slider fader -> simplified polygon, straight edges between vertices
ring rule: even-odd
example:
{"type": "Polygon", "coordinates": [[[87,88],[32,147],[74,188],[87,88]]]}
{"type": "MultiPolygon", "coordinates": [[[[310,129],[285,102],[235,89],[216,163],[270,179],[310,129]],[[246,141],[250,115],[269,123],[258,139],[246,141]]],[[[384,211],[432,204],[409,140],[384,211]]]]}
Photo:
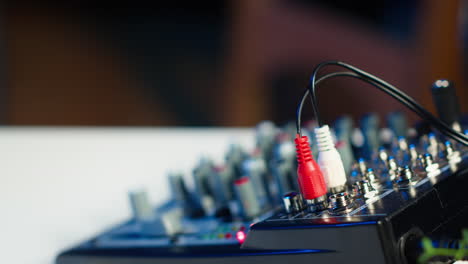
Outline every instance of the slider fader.
{"type": "Polygon", "coordinates": [[[238,145],[231,145],[221,166],[206,157],[194,167],[192,175],[168,174],[172,198],[156,209],[150,204],[144,191],[130,192],[129,197],[133,212],[133,218],[60,254],[55,261],[59,264],[94,263],[142,264],[151,263],[423,263],[450,263],[458,259],[468,258],[468,235],[462,239],[462,230],[468,226],[468,153],[466,129],[468,124],[462,122],[452,84],[445,80],[437,80],[432,88],[440,119],[435,117],[398,89],[372,75],[342,62],[329,62],[318,65],[299,107],[295,128],[289,125],[278,127],[270,122],[263,122],[256,126],[256,149],[247,150],[238,145]],[[340,76],[353,77],[369,83],[399,101],[423,118],[416,127],[408,126],[406,118],[401,112],[389,113],[383,121],[375,114],[367,114],[357,122],[345,116],[328,125],[322,122],[316,105],[315,86],[326,79],[340,76]],[[311,96],[317,122],[310,122],[303,126],[300,121],[303,102],[311,96]],[[319,79],[314,78],[320,68],[329,64],[344,67],[349,71],[331,73],[319,79]],[[187,176],[193,177],[193,187],[189,188],[185,181],[187,176]]]}

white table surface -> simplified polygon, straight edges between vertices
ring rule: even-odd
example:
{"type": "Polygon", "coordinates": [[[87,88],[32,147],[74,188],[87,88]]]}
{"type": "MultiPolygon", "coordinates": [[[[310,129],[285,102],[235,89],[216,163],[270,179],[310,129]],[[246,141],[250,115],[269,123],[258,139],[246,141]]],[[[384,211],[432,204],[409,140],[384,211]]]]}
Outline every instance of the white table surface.
{"type": "Polygon", "coordinates": [[[148,190],[153,203],[163,202],[168,196],[166,173],[171,170],[182,170],[188,175],[196,162],[203,155],[213,157],[216,162],[222,162],[225,150],[230,142],[237,142],[250,149],[254,146],[253,129],[183,128],[74,128],[52,127],[1,127],[0,132],[0,258],[2,263],[39,264],[52,264],[58,252],[94,235],[105,229],[124,220],[130,216],[130,209],[127,199],[128,190],[142,187],[148,190]]]}

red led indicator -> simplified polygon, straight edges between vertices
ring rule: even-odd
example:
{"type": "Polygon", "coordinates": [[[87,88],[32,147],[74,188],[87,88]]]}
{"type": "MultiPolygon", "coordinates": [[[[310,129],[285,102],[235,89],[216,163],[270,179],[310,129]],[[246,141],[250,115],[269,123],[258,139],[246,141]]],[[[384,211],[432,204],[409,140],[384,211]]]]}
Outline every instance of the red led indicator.
{"type": "Polygon", "coordinates": [[[225,236],[226,239],[231,239],[232,238],[232,234],[230,233],[226,233],[225,236]]]}
{"type": "Polygon", "coordinates": [[[241,244],[245,241],[246,235],[243,231],[238,231],[236,234],[236,239],[240,242],[238,243],[242,243],[241,244]]]}

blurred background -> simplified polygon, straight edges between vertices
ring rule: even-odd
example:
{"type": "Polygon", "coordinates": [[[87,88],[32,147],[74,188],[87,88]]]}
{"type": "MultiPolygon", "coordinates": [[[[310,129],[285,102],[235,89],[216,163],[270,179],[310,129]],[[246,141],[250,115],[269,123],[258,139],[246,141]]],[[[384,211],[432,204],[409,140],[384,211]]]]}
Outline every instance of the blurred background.
{"type": "MultiPolygon", "coordinates": [[[[435,114],[429,87],[435,79],[446,78],[454,81],[463,113],[468,111],[467,67],[468,57],[468,1],[412,0],[350,1],[303,0],[157,1],[125,0],[108,4],[103,1],[76,0],[62,1],[41,1],[7,0],[0,3],[0,126],[0,180],[0,226],[4,227],[0,241],[2,260],[6,263],[52,263],[58,252],[122,221],[131,215],[125,196],[131,185],[138,184],[148,187],[154,202],[161,201],[168,192],[164,181],[167,168],[185,168],[189,174],[201,152],[221,159],[230,138],[250,143],[253,131],[247,129],[207,130],[203,127],[250,127],[262,120],[272,120],[280,124],[294,119],[296,107],[315,65],[325,60],[341,60],[366,70],[401,88],[435,114]],[[147,128],[190,126],[182,129],[148,129],[147,128]],[[180,159],[181,148],[185,148],[185,157],[180,159]],[[73,126],[71,129],[56,126],[73,126]]],[[[325,83],[318,93],[321,112],[328,123],[343,113],[358,116],[370,111],[383,114],[403,107],[378,91],[353,79],[339,79],[325,83]]],[[[312,110],[308,107],[303,118],[312,118],[312,110]]]]}
{"type": "MultiPolygon", "coordinates": [[[[436,78],[447,78],[455,81],[463,112],[467,112],[466,65],[467,60],[468,6],[466,1],[413,0],[351,1],[300,0],[178,1],[122,1],[109,5],[95,1],[4,1],[0,25],[0,123],[11,125],[166,126],[251,126],[264,119],[283,122],[293,119],[296,105],[315,65],[324,60],[341,60],[362,68],[400,87],[423,105],[434,112],[429,87],[436,78]]],[[[323,114],[329,122],[344,112],[357,116],[369,111],[382,113],[403,107],[381,93],[354,80],[343,79],[326,83],[318,94],[323,114]]]]}

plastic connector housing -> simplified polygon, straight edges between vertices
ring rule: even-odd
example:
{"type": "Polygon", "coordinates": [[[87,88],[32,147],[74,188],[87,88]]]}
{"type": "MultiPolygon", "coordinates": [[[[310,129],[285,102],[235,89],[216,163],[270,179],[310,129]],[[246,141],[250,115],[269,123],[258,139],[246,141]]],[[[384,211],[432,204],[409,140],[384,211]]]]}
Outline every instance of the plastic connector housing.
{"type": "Polygon", "coordinates": [[[325,181],[322,172],[317,164],[313,158],[309,142],[307,136],[301,136],[297,135],[295,139],[297,155],[298,167],[297,171],[298,177],[298,183],[302,194],[304,199],[309,200],[313,200],[327,194],[327,189],[325,181]]]}
{"type": "Polygon", "coordinates": [[[346,183],[347,179],[345,171],[341,157],[338,152],[334,144],[332,136],[328,124],[316,129],[315,130],[316,139],[318,147],[318,163],[322,171],[326,184],[331,191],[336,190],[342,189],[346,183]]]}

